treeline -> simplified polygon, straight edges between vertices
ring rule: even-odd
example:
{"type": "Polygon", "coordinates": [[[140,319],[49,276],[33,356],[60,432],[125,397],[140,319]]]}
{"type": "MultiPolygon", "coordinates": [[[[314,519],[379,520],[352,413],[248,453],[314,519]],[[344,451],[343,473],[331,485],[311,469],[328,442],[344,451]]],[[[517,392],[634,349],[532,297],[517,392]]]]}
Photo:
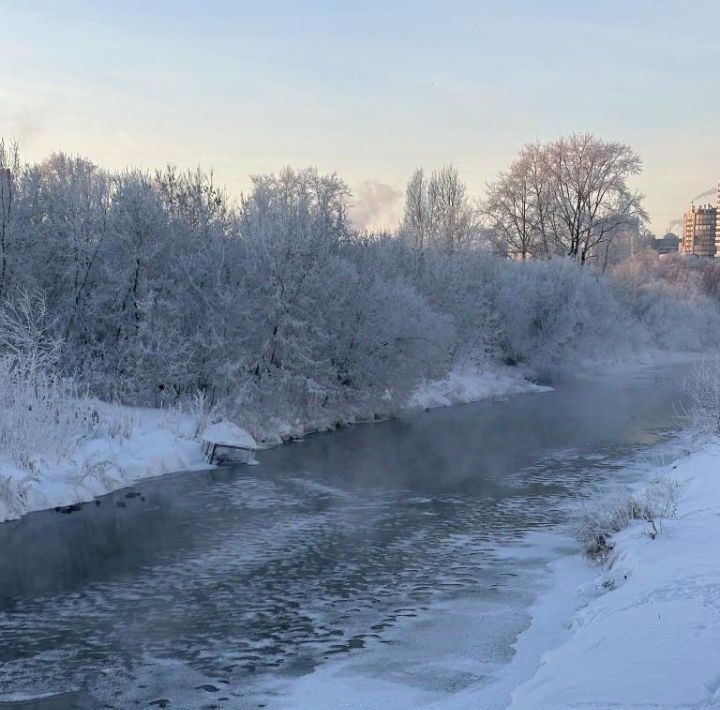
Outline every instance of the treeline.
{"type": "Polygon", "coordinates": [[[451,168],[428,179],[420,172],[411,179],[405,220],[395,234],[357,234],[348,220],[349,191],[342,179],[310,169],[253,177],[249,191],[236,203],[203,171],[109,172],[81,158],[57,154],[38,164],[24,165],[14,149],[2,144],[0,158],[0,298],[16,332],[14,344],[0,338],[0,348],[23,347],[18,332],[50,341],[61,372],[74,375],[98,396],[151,405],[189,398],[199,391],[253,429],[331,425],[340,421],[394,410],[424,378],[441,378],[455,367],[501,362],[522,363],[551,372],[619,356],[638,346],[701,347],[718,335],[717,300],[701,280],[679,289],[654,262],[639,269],[644,274],[654,268],[661,281],[639,278],[632,268],[601,278],[598,269],[581,266],[582,240],[576,258],[518,263],[493,254],[461,182],[451,168]]]}
{"type": "Polygon", "coordinates": [[[626,144],[604,141],[590,134],[575,134],[546,143],[534,143],[524,146],[508,168],[497,176],[479,200],[471,200],[456,170],[451,165],[428,175],[421,169],[416,170],[408,184],[401,231],[420,252],[430,244],[451,251],[457,247],[482,242],[495,253],[518,260],[543,259],[567,256],[582,263],[591,261],[603,270],[627,254],[627,249],[618,249],[623,241],[642,242],[641,231],[647,215],[642,205],[642,195],[630,188],[629,180],[641,171],[641,158],[626,144]]]}

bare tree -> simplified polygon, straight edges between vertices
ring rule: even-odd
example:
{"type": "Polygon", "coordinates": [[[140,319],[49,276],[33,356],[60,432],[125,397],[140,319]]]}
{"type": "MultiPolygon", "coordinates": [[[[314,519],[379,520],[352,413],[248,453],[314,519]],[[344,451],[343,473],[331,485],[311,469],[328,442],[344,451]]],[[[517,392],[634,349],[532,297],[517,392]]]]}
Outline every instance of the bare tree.
{"type": "Polygon", "coordinates": [[[641,159],[628,145],[604,141],[590,134],[575,134],[546,144],[531,144],[524,147],[507,172],[501,173],[497,181],[489,186],[482,212],[489,218],[502,251],[521,260],[565,254],[583,263],[589,258],[601,258],[608,253],[609,246],[615,236],[642,223],[648,217],[641,205],[642,196],[628,187],[627,180],[641,171],[641,159]]]}
{"type": "Polygon", "coordinates": [[[642,195],[629,189],[627,178],[640,173],[642,164],[639,155],[625,144],[604,141],[590,134],[574,134],[569,137],[556,140],[547,145],[543,150],[554,219],[553,237],[568,255],[584,263],[588,258],[597,256],[597,249],[613,239],[617,232],[637,219],[646,220],[647,215],[641,204],[642,195]]]}
{"type": "Polygon", "coordinates": [[[535,146],[525,146],[507,171],[500,173],[497,180],[488,186],[486,197],[481,206],[481,211],[490,221],[495,249],[504,255],[524,261],[532,257],[538,257],[546,255],[545,223],[547,208],[545,204],[545,182],[539,161],[540,153],[535,146]]]}

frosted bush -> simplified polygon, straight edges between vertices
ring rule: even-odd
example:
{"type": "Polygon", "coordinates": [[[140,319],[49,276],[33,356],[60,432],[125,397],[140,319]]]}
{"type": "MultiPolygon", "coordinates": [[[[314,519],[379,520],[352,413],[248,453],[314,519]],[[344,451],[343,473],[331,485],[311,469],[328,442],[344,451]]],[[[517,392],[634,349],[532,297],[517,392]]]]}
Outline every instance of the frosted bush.
{"type": "Polygon", "coordinates": [[[20,293],[15,301],[6,302],[0,313],[0,449],[20,467],[33,475],[43,461],[56,462],[70,455],[81,437],[93,431],[100,419],[92,400],[79,387],[74,378],[60,374],[56,368],[60,349],[60,342],[54,335],[54,324],[48,316],[45,298],[42,294],[20,293]]]}
{"type": "Polygon", "coordinates": [[[194,433],[195,437],[201,436],[209,424],[214,421],[218,414],[218,410],[205,390],[197,390],[192,399],[185,408],[187,412],[197,424],[194,433]]]}
{"type": "Polygon", "coordinates": [[[687,401],[681,411],[681,417],[697,432],[705,435],[720,436],[720,350],[716,350],[710,354],[705,356],[701,362],[697,364],[686,384],[687,401]]]}
{"type": "Polygon", "coordinates": [[[643,492],[639,494],[615,494],[585,508],[576,520],[576,536],[583,552],[589,559],[601,563],[605,562],[614,548],[613,535],[624,529],[634,521],[643,521],[648,524],[648,533],[653,539],[660,533],[660,519],[674,517],[677,508],[679,485],[677,481],[661,476],[657,476],[649,480],[643,492]]]}
{"type": "Polygon", "coordinates": [[[92,430],[95,414],[92,402],[80,392],[75,382],[69,378],[46,372],[42,372],[19,365],[17,357],[0,356],[0,448],[11,456],[22,468],[32,471],[36,463],[36,456],[56,461],[70,454],[80,437],[92,430]]]}
{"type": "Polygon", "coordinates": [[[104,437],[111,439],[127,439],[131,436],[133,429],[137,423],[136,418],[131,411],[119,409],[103,416],[99,415],[97,410],[93,409],[92,420],[92,434],[104,437]]]}
{"type": "MultiPolygon", "coordinates": [[[[546,375],[605,365],[647,345],[663,348],[701,349],[720,339],[720,267],[711,260],[682,260],[642,254],[604,271],[605,259],[573,236],[578,258],[516,263],[489,253],[464,186],[453,168],[413,179],[402,227],[395,234],[357,233],[349,222],[350,190],[341,177],[308,169],[253,176],[248,192],[235,202],[214,183],[212,174],[167,169],[153,174],[131,169],[110,174],[85,159],[56,154],[39,164],[12,167],[12,218],[6,226],[7,271],[1,295],[12,300],[0,313],[0,352],[31,372],[72,374],[95,396],[173,410],[199,390],[226,413],[259,432],[270,420],[286,422],[285,431],[298,431],[396,411],[421,381],[446,378],[450,369],[522,362],[546,375]],[[451,204],[438,199],[444,189],[456,197],[451,204]]],[[[112,421],[95,423],[112,437],[127,436],[131,423],[112,421]]],[[[560,242],[526,254],[542,257],[568,252],[563,227],[560,242]]],[[[213,415],[204,402],[196,417],[199,431],[213,415]]],[[[54,389],[73,386],[56,378],[54,389]]]]}
{"type": "Polygon", "coordinates": [[[630,322],[615,298],[610,280],[599,278],[591,269],[582,267],[568,259],[557,259],[552,261],[517,264],[509,262],[501,275],[497,290],[496,300],[504,333],[504,350],[508,359],[515,362],[525,362],[541,370],[554,371],[565,369],[576,369],[586,363],[611,359],[620,351],[628,349],[632,344],[630,322]]]}
{"type": "Polygon", "coordinates": [[[649,344],[664,350],[698,351],[717,344],[720,331],[720,310],[718,306],[718,265],[711,260],[693,259],[669,255],[661,258],[652,251],[644,251],[622,263],[614,269],[615,292],[624,310],[632,317],[637,331],[641,331],[649,344]]]}

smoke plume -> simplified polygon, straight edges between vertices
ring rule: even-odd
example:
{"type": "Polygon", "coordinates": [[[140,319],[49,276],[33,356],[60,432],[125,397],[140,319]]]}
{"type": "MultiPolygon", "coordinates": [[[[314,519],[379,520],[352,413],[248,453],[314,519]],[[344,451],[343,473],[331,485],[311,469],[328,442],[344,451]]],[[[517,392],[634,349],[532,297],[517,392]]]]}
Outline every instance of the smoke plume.
{"type": "Polygon", "coordinates": [[[22,148],[32,144],[34,140],[44,133],[46,126],[46,112],[41,108],[37,106],[33,106],[23,105],[16,109],[12,115],[11,124],[11,135],[5,137],[13,140],[17,140],[22,148]]]}
{"type": "Polygon", "coordinates": [[[350,211],[350,216],[353,226],[360,231],[372,229],[385,229],[394,228],[399,220],[399,212],[402,193],[389,185],[375,180],[366,180],[359,184],[354,192],[354,199],[350,211]]]}
{"type": "Polygon", "coordinates": [[[717,187],[713,186],[713,187],[701,193],[693,198],[691,202],[695,202],[703,198],[717,195],[717,187]]]}

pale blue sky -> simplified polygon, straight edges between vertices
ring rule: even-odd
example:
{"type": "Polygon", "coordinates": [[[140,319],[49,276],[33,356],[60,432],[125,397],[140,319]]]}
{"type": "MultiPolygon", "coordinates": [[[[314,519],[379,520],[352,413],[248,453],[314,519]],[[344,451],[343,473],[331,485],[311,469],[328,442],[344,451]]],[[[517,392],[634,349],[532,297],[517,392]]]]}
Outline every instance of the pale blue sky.
{"type": "Polygon", "coordinates": [[[475,194],[509,162],[523,142],[583,130],[630,143],[644,156],[645,172],[637,184],[645,192],[654,227],[659,232],[684,209],[691,198],[720,180],[720,0],[536,0],[429,2],[425,0],[347,3],[340,0],[242,2],[33,0],[0,0],[3,34],[0,51],[0,135],[20,138],[27,159],[37,159],[56,149],[83,154],[108,167],[175,165],[213,167],[219,180],[236,193],[246,185],[248,173],[276,170],[287,164],[338,171],[353,187],[371,179],[402,189],[412,168],[455,162],[475,194]]]}

